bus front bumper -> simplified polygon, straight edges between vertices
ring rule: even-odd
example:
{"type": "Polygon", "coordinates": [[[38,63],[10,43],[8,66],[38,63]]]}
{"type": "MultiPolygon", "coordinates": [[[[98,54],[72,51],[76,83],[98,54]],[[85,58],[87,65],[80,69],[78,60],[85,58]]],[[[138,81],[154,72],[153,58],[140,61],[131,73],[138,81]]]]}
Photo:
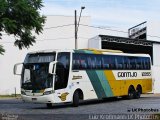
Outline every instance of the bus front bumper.
{"type": "Polygon", "coordinates": [[[54,103],[54,95],[52,94],[48,94],[50,95],[35,96],[33,96],[21,95],[23,101],[26,102],[39,103],[54,103]]]}

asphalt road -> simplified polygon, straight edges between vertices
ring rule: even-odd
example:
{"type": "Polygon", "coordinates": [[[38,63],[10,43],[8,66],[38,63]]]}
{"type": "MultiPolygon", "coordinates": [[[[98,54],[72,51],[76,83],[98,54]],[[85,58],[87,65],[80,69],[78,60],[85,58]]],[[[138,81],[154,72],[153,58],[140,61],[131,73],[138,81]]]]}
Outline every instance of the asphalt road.
{"type": "MultiPolygon", "coordinates": [[[[90,120],[96,120],[100,119],[102,120],[111,119],[115,119],[115,116],[119,115],[120,119],[136,119],[140,117],[134,115],[145,115],[156,114],[160,113],[160,95],[146,94],[148,95],[141,95],[143,96],[139,99],[126,100],[121,98],[113,99],[99,100],[85,101],[81,103],[79,107],[74,107],[73,108],[71,104],[57,104],[52,107],[54,108],[48,109],[45,104],[41,104],[25,103],[20,100],[22,99],[16,99],[12,98],[8,99],[0,99],[0,120],[5,120],[8,118],[14,119],[15,120],[19,119],[20,120],[49,120],[62,120],[62,119],[66,120],[70,120],[70,119],[74,120],[78,119],[79,120],[83,119],[90,120]],[[113,115],[111,116],[108,115],[113,115]]],[[[139,116],[144,118],[146,116],[139,116]]],[[[157,119],[157,115],[156,118],[154,119],[157,119]]]]}

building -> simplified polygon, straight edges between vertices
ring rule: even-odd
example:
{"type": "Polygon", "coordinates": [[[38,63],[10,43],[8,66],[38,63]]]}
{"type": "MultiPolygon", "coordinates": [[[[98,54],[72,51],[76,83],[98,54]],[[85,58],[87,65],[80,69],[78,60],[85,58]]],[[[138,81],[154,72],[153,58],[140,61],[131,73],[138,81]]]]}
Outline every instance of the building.
{"type": "MultiPolygon", "coordinates": [[[[47,16],[47,20],[44,29],[43,33],[38,36],[37,37],[36,44],[28,49],[20,50],[14,46],[14,37],[12,36],[3,35],[1,44],[3,45],[6,50],[4,56],[0,55],[0,67],[1,65],[0,74],[1,72],[0,79],[0,94],[9,94],[14,93],[15,88],[17,89],[17,93],[20,93],[20,76],[17,76],[13,75],[13,68],[14,64],[18,63],[23,62],[25,56],[28,52],[33,51],[48,49],[74,49],[75,47],[74,32],[74,17],[72,16],[47,16]]],[[[160,45],[158,39],[152,39],[152,37],[149,38],[149,42],[148,40],[143,40],[139,41],[135,39],[129,39],[127,33],[123,33],[115,31],[106,30],[100,29],[95,29],[91,27],[89,27],[91,23],[91,17],[87,16],[81,18],[81,24],[84,24],[79,26],[78,35],[78,48],[86,48],[90,47],[106,49],[119,49],[125,51],[123,52],[140,53],[146,53],[151,55],[153,60],[154,70],[153,74],[154,73],[159,73],[160,69],[160,63],[158,62],[160,58],[160,54],[156,51],[160,51],[160,45]],[[117,36],[121,36],[122,37],[117,37],[117,36]]],[[[160,74],[155,74],[154,76],[155,80],[154,85],[154,92],[159,93],[160,93],[160,87],[159,89],[160,80],[157,78],[160,78],[160,74]]],[[[149,24],[148,27],[147,32],[152,31],[152,35],[156,36],[158,32],[157,25],[153,25],[157,31],[153,34],[153,27],[151,31],[150,29],[149,29],[149,24]]],[[[151,28],[153,26],[151,25],[150,25],[151,28]]],[[[159,26],[160,28],[160,24],[158,24],[159,26]]]]}
{"type": "MultiPolygon", "coordinates": [[[[0,55],[0,67],[1,65],[0,74],[0,94],[9,94],[14,93],[16,87],[18,93],[20,93],[20,76],[17,76],[13,74],[13,70],[14,64],[23,62],[24,59],[26,54],[31,51],[35,51],[47,49],[74,49],[75,47],[74,31],[75,31],[74,21],[74,17],[72,16],[47,16],[46,24],[45,24],[43,33],[36,37],[36,44],[35,44],[28,49],[19,50],[18,48],[14,46],[14,38],[13,36],[3,35],[2,39],[0,42],[4,47],[6,51],[4,55],[0,55]]],[[[79,26],[78,37],[78,48],[87,48],[88,46],[88,39],[91,38],[91,31],[89,27],[87,27],[79,26]]],[[[89,16],[85,16],[81,18],[81,24],[89,25],[91,23],[91,19],[89,16]]]]}

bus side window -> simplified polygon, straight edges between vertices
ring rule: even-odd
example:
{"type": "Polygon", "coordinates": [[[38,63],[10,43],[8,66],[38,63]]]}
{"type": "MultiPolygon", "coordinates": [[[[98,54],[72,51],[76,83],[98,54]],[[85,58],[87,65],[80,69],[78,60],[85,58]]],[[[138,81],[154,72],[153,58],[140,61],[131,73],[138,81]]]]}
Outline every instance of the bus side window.
{"type": "Polygon", "coordinates": [[[95,57],[96,69],[101,69],[102,67],[102,57],[99,55],[95,55],[95,57]]]}
{"type": "Polygon", "coordinates": [[[129,57],[130,61],[130,69],[135,70],[136,68],[136,64],[135,57],[129,57]]]}
{"type": "Polygon", "coordinates": [[[137,69],[136,66],[136,58],[134,56],[133,63],[133,69],[136,70],[137,69]]]}
{"type": "Polygon", "coordinates": [[[125,56],[124,59],[124,69],[125,69],[129,70],[130,68],[130,60],[128,56],[125,56]]]}
{"type": "Polygon", "coordinates": [[[87,57],[88,69],[95,69],[95,60],[92,54],[88,55],[87,57]]]}
{"type": "Polygon", "coordinates": [[[124,59],[124,63],[123,68],[126,69],[127,69],[127,60],[125,55],[124,59]]]}
{"type": "Polygon", "coordinates": [[[88,69],[91,69],[92,68],[91,63],[91,58],[89,54],[87,57],[88,67],[88,69]]]}
{"type": "Polygon", "coordinates": [[[124,69],[124,64],[123,57],[121,56],[116,56],[115,60],[116,64],[116,68],[119,69],[124,69]]]}
{"type": "Polygon", "coordinates": [[[91,55],[91,65],[92,69],[95,69],[96,68],[96,64],[95,59],[96,59],[94,55],[91,55]]]}
{"type": "Polygon", "coordinates": [[[143,62],[143,58],[142,57],[140,58],[141,64],[141,70],[145,69],[144,68],[143,62]]]}
{"type": "Polygon", "coordinates": [[[142,57],[137,57],[136,63],[137,61],[136,66],[136,68],[139,70],[143,69],[142,62],[142,57]]]}
{"type": "Polygon", "coordinates": [[[109,69],[110,65],[109,67],[109,57],[104,55],[102,57],[103,64],[102,62],[102,68],[105,69],[109,69]]]}
{"type": "Polygon", "coordinates": [[[151,65],[150,58],[147,58],[148,65],[148,69],[151,69],[151,65]]]}
{"type": "Polygon", "coordinates": [[[84,54],[83,54],[80,56],[81,60],[80,58],[80,63],[81,69],[87,69],[88,67],[88,66],[87,62],[88,64],[87,60],[87,56],[84,54]]]}
{"type": "Polygon", "coordinates": [[[115,58],[115,68],[118,69],[119,69],[118,60],[119,59],[117,55],[115,58]]]}
{"type": "Polygon", "coordinates": [[[132,59],[133,58],[129,57],[130,64],[129,65],[129,69],[133,69],[133,67],[132,64],[133,66],[132,60],[132,59]]]}
{"type": "Polygon", "coordinates": [[[143,70],[146,70],[145,58],[143,56],[142,60],[143,70]]]}
{"type": "Polygon", "coordinates": [[[80,61],[79,54],[75,53],[73,55],[73,64],[72,62],[73,66],[72,69],[75,70],[76,69],[77,71],[80,67],[80,61]]]}
{"type": "Polygon", "coordinates": [[[111,55],[108,56],[109,62],[109,69],[116,69],[116,63],[115,56],[111,55]]]}
{"type": "Polygon", "coordinates": [[[144,62],[146,67],[145,67],[147,70],[150,69],[151,65],[150,67],[150,59],[146,57],[144,62]]]}
{"type": "Polygon", "coordinates": [[[138,70],[139,68],[138,64],[137,63],[137,57],[135,57],[134,60],[135,65],[134,66],[135,68],[134,69],[138,70]]]}

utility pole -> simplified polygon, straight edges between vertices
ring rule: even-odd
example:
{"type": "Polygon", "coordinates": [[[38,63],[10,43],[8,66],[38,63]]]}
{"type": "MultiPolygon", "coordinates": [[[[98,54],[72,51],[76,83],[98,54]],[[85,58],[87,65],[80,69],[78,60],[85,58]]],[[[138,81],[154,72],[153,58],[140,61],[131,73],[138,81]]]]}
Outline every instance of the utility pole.
{"type": "Polygon", "coordinates": [[[78,25],[77,24],[77,11],[75,9],[75,48],[77,51],[78,47],[78,43],[77,39],[78,29],[81,17],[82,11],[84,9],[85,9],[84,5],[82,8],[81,6],[81,10],[79,18],[78,25]]]}
{"type": "Polygon", "coordinates": [[[75,9],[75,49],[78,49],[77,42],[77,11],[75,9]]]}
{"type": "Polygon", "coordinates": [[[17,97],[16,94],[16,86],[15,89],[15,97],[17,97]]]}

